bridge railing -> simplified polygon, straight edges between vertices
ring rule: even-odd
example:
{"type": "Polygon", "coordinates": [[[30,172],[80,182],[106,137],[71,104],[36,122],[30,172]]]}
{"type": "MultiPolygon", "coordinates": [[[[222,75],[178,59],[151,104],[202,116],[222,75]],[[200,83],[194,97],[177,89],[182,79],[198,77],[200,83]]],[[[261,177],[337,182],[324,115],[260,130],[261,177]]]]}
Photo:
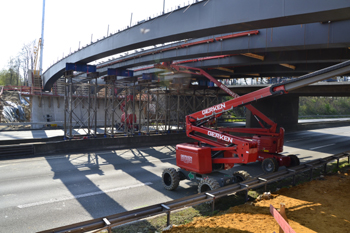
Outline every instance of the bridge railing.
{"type": "Polygon", "coordinates": [[[17,86],[11,85],[7,85],[2,88],[2,92],[1,93],[4,91],[15,91],[24,92],[32,94],[40,94],[42,93],[42,89],[40,87],[26,86],[17,86]]]}
{"type": "Polygon", "coordinates": [[[305,116],[300,116],[297,118],[302,119],[320,119],[335,118],[350,118],[350,115],[303,115],[305,116]]]}

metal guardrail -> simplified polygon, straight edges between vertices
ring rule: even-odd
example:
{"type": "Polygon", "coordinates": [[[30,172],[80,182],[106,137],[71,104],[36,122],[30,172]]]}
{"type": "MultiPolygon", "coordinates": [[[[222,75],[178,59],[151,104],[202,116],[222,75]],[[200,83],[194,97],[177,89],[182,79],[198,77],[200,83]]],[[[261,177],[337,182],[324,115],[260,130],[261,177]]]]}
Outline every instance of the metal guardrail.
{"type": "Polygon", "coordinates": [[[350,115],[306,115],[304,116],[300,116],[297,118],[302,119],[309,118],[314,119],[318,119],[322,118],[320,119],[331,118],[349,118],[350,116],[350,115]]]}
{"type": "Polygon", "coordinates": [[[22,93],[23,92],[29,93],[31,94],[36,93],[40,93],[42,92],[42,88],[41,87],[27,86],[19,86],[5,85],[7,86],[3,86],[2,91],[18,91],[22,93]]]}
{"type": "MultiPolygon", "coordinates": [[[[298,119],[322,119],[339,118],[350,118],[350,115],[307,115],[305,116],[299,116],[298,119]]],[[[238,120],[242,121],[246,121],[246,118],[244,117],[220,117],[222,118],[218,118],[218,122],[230,122],[238,120]]]]}
{"type": "MultiPolygon", "coordinates": [[[[48,121],[44,121],[42,122],[16,122],[4,123],[0,123],[0,126],[4,126],[21,125],[33,125],[40,124],[44,125],[53,124],[58,124],[63,125],[64,121],[54,121],[46,122],[48,121]]],[[[102,127],[104,122],[105,121],[96,121],[100,123],[100,127],[102,127]]],[[[76,121],[73,121],[72,120],[73,124],[76,124],[80,122],[76,121]]]]}
{"type": "Polygon", "coordinates": [[[100,231],[107,229],[110,233],[112,228],[120,225],[164,213],[167,213],[167,224],[170,225],[170,215],[171,211],[182,208],[192,206],[206,202],[211,201],[214,209],[215,199],[234,194],[242,191],[246,192],[246,201],[249,190],[265,186],[266,189],[267,184],[275,182],[293,176],[292,183],[295,186],[295,175],[309,171],[310,171],[310,180],[312,180],[313,169],[323,166],[326,174],[327,170],[327,164],[337,159],[337,167],[339,167],[339,160],[344,157],[348,157],[348,162],[350,162],[350,151],[347,151],[324,158],[311,161],[307,163],[288,169],[252,178],[243,182],[225,186],[215,190],[210,191],[206,193],[202,193],[160,204],[150,206],[117,214],[105,217],[82,222],[39,232],[40,233],[49,233],[70,232],[70,233],[91,231],[96,230],[100,231]]]}
{"type": "MultiPolygon", "coordinates": [[[[306,115],[304,116],[298,116],[299,119],[321,119],[338,118],[350,118],[350,115],[306,115]]],[[[222,117],[217,119],[219,120],[217,121],[223,122],[237,120],[241,120],[245,121],[247,119],[244,117],[222,117]]]]}
{"type": "Polygon", "coordinates": [[[20,125],[33,125],[40,124],[44,125],[51,124],[56,124],[64,122],[62,121],[56,121],[58,122],[54,121],[56,122],[18,122],[4,123],[0,123],[0,126],[13,126],[17,125],[15,126],[20,125]]]}
{"type": "MultiPolygon", "coordinates": [[[[4,123],[0,123],[0,126],[8,126],[27,125],[48,125],[52,124],[63,125],[64,121],[52,121],[48,122],[44,121],[45,122],[18,122],[4,123]]],[[[350,118],[350,115],[309,115],[305,116],[299,116],[299,119],[308,119],[306,118],[314,119],[318,119],[337,118],[350,118]]],[[[244,117],[232,117],[234,118],[228,117],[217,118],[219,122],[224,122],[228,121],[237,120],[245,121],[247,119],[244,117]]],[[[100,123],[98,126],[99,127],[103,127],[103,122],[105,121],[96,121],[100,123]]],[[[73,122],[74,124],[78,123],[77,121],[73,122]]]]}
{"type": "Polygon", "coordinates": [[[20,156],[24,156],[33,155],[34,153],[34,149],[33,145],[14,145],[16,146],[10,145],[1,145],[0,148],[0,158],[7,157],[20,156]]]}

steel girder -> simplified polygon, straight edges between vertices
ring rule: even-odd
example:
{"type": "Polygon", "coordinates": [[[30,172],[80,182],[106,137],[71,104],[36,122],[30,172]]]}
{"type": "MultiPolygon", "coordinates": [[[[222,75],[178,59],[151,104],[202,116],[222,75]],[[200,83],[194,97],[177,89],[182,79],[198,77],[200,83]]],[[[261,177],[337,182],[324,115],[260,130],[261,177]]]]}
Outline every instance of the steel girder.
{"type": "MultiPolygon", "coordinates": [[[[151,50],[154,54],[148,51],[136,53],[122,58],[126,61],[117,63],[113,60],[102,65],[98,67],[98,71],[103,74],[110,68],[128,68],[143,65],[152,64],[156,61],[172,61],[197,58],[227,54],[236,55],[243,53],[264,53],[262,54],[290,51],[294,51],[294,56],[303,50],[320,49],[331,49],[346,48],[350,47],[350,33],[345,33],[350,27],[350,20],[335,22],[328,24],[315,23],[303,25],[297,25],[265,29],[259,30],[259,34],[249,36],[232,38],[221,41],[215,41],[217,36],[202,38],[196,40],[174,44],[151,50]],[[202,43],[194,46],[182,47],[187,44],[211,39],[214,39],[214,42],[208,43],[202,43]],[[114,64],[107,67],[105,64],[114,64]],[[171,49],[169,48],[180,47],[177,49],[171,49]],[[148,56],[142,54],[148,53],[148,56]]],[[[262,61],[242,56],[232,56],[237,65],[252,64],[262,61]]],[[[202,64],[222,59],[204,60],[198,63],[200,68],[202,64]]],[[[266,58],[278,62],[274,55],[266,58]]],[[[287,59],[285,62],[289,62],[287,59]]]]}
{"type": "MultiPolygon", "coordinates": [[[[279,76],[296,76],[304,74],[307,72],[311,72],[314,64],[330,63],[333,64],[345,61],[350,59],[350,50],[346,48],[340,48],[338,49],[320,49],[296,51],[290,50],[292,51],[266,52],[260,53],[258,54],[265,57],[264,61],[247,57],[240,55],[222,58],[191,62],[182,64],[182,65],[199,68],[207,69],[208,73],[213,74],[227,75],[233,78],[236,77],[246,77],[253,72],[241,67],[250,67],[254,66],[254,73],[264,74],[268,76],[276,76],[276,70],[280,71],[279,76]],[[216,70],[217,67],[226,67],[234,71],[234,73],[216,70]],[[282,69],[280,64],[289,64],[295,66],[295,70],[285,67],[282,69]],[[306,63],[310,65],[308,70],[305,70],[306,63]],[[264,66],[271,68],[271,72],[266,68],[264,66]]],[[[133,73],[137,76],[142,75],[142,73],[152,73],[163,72],[165,71],[155,68],[141,71],[133,73]]]]}
{"type": "Polygon", "coordinates": [[[44,89],[48,90],[52,85],[63,73],[65,64],[69,62],[74,63],[87,63],[108,56],[122,52],[147,46],[173,41],[191,38],[197,38],[217,34],[272,27],[327,21],[344,20],[350,18],[350,2],[346,0],[331,1],[327,0],[311,0],[307,1],[301,0],[248,0],[244,1],[234,0],[212,0],[210,1],[203,1],[193,4],[185,12],[183,8],[150,20],[110,36],[88,46],[76,52],[61,60],[49,68],[43,75],[44,89]],[[149,29],[148,34],[142,34],[142,29],[149,29]]]}

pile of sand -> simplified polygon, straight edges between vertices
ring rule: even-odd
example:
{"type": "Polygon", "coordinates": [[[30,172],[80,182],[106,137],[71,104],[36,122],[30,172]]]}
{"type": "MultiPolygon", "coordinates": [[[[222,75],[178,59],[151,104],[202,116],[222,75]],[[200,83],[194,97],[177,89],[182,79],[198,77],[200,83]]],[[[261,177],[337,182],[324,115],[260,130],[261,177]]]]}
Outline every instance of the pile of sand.
{"type": "Polygon", "coordinates": [[[172,233],[183,232],[187,233],[198,232],[204,233],[215,232],[223,233],[226,232],[279,232],[279,226],[268,210],[271,203],[277,210],[280,206],[280,203],[284,203],[286,207],[286,213],[291,227],[297,232],[328,232],[334,232],[341,233],[350,232],[350,200],[349,196],[350,190],[350,169],[345,173],[340,173],[336,175],[327,176],[321,179],[291,188],[282,189],[275,194],[271,194],[273,199],[247,203],[243,205],[230,208],[229,210],[216,216],[205,218],[196,219],[192,222],[181,226],[174,227],[170,230],[163,232],[172,233]]]}

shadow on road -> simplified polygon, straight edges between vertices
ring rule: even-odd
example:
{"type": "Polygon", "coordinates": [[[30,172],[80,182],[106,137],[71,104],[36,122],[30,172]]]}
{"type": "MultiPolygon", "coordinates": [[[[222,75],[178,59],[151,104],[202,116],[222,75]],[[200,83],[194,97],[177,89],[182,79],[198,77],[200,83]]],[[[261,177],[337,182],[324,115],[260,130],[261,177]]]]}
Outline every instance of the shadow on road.
{"type": "Polygon", "coordinates": [[[114,214],[116,209],[120,212],[125,211],[125,209],[115,201],[107,194],[105,193],[86,176],[91,175],[96,175],[103,176],[104,174],[99,165],[99,156],[91,154],[87,154],[73,159],[68,154],[65,158],[53,159],[48,159],[47,161],[54,173],[53,179],[58,179],[64,184],[69,192],[75,197],[77,202],[89,213],[92,218],[98,218],[107,215],[114,214]],[[73,164],[75,160],[87,161],[78,165],[73,164]],[[95,195],[88,195],[93,194],[95,195]]]}
{"type": "MultiPolygon", "coordinates": [[[[151,188],[165,196],[175,199],[188,195],[189,190],[179,187],[177,192],[166,191],[161,184],[161,172],[156,174],[146,169],[146,167],[151,168],[158,167],[155,163],[164,160],[164,162],[174,164],[175,160],[173,157],[176,149],[172,146],[166,146],[158,149],[152,148],[148,148],[124,150],[97,153],[95,154],[88,153],[77,157],[69,155],[55,159],[46,159],[54,174],[53,179],[60,180],[77,201],[86,211],[92,218],[97,218],[122,212],[127,210],[123,206],[112,198],[87,176],[93,175],[104,176],[104,172],[100,166],[105,165],[113,165],[115,171],[122,171],[127,174],[139,183],[146,184],[152,182],[147,187],[151,188]]],[[[137,192],[136,188],[129,191],[131,192],[137,192]]],[[[116,184],[119,181],[115,180],[116,184]]]]}

